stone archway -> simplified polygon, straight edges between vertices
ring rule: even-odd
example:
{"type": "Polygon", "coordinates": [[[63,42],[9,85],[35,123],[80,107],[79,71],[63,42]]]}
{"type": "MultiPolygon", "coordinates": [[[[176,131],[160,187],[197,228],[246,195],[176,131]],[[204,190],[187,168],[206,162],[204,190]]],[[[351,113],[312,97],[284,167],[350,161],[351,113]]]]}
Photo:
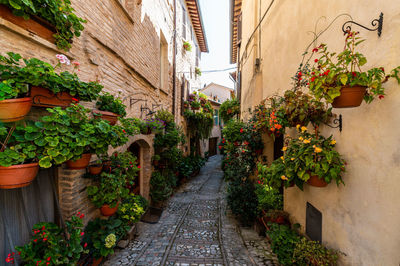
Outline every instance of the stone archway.
{"type": "Polygon", "coordinates": [[[152,172],[151,159],[154,153],[153,146],[153,142],[154,134],[150,135],[137,135],[129,138],[129,141],[123,147],[119,147],[117,151],[121,152],[128,151],[132,152],[134,155],[138,157],[138,161],[140,166],[139,177],[139,194],[145,198],[150,201],[150,180],[152,172]]]}

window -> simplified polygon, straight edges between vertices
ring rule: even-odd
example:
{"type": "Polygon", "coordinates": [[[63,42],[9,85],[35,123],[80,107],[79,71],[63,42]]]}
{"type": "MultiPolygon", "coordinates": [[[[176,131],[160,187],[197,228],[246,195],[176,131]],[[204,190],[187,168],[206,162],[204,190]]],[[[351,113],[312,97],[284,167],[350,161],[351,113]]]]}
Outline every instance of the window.
{"type": "Polygon", "coordinates": [[[217,125],[215,126],[219,125],[219,111],[218,110],[214,110],[214,125],[217,125]]]}
{"type": "Polygon", "coordinates": [[[165,37],[161,31],[160,38],[160,89],[165,90],[163,91],[168,91],[168,45],[166,40],[165,37]]]}
{"type": "Polygon", "coordinates": [[[186,10],[182,5],[182,35],[183,39],[187,40],[186,39],[186,19],[187,21],[186,14],[186,10]]]}

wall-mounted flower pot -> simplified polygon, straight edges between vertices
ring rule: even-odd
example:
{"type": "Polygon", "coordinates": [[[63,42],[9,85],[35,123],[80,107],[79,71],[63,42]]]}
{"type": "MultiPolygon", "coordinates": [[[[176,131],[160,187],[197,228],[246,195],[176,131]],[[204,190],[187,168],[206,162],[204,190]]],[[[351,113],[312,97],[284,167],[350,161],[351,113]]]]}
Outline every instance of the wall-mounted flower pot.
{"type": "Polygon", "coordinates": [[[103,257],[99,257],[101,258],[93,258],[92,262],[92,266],[96,266],[100,265],[101,261],[102,263],[103,257]]]}
{"type": "Polygon", "coordinates": [[[115,125],[117,123],[119,115],[116,114],[112,112],[96,110],[93,110],[93,113],[100,115],[99,118],[110,122],[110,125],[115,125]]]}
{"type": "Polygon", "coordinates": [[[100,208],[101,214],[104,216],[110,216],[114,215],[117,212],[119,204],[118,202],[115,207],[111,208],[109,205],[105,204],[100,208]]]}
{"type": "Polygon", "coordinates": [[[33,106],[38,107],[68,107],[70,106],[72,102],[79,102],[79,100],[75,98],[68,93],[66,92],[62,92],[54,94],[54,93],[47,89],[40,87],[32,86],[31,89],[31,95],[33,103],[33,106]]]}
{"type": "Polygon", "coordinates": [[[335,108],[347,108],[356,107],[360,106],[363,100],[367,87],[363,86],[354,86],[352,87],[348,86],[344,86],[340,91],[341,95],[335,98],[333,102],[332,101],[332,106],[335,108]]]}
{"type": "Polygon", "coordinates": [[[74,160],[68,160],[66,163],[68,168],[71,169],[76,170],[80,169],[84,169],[89,165],[91,157],[91,154],[89,153],[85,153],[87,154],[82,154],[81,158],[77,160],[73,161],[74,160]]]}
{"type": "Polygon", "coordinates": [[[307,182],[310,186],[319,187],[325,187],[329,184],[327,183],[322,179],[315,175],[311,175],[308,181],[307,182]]]}
{"type": "Polygon", "coordinates": [[[13,14],[11,9],[6,6],[1,4],[0,7],[0,17],[26,30],[30,33],[33,33],[46,40],[52,43],[55,43],[55,39],[53,36],[56,32],[55,28],[51,24],[44,20],[40,18],[35,16],[31,16],[31,18],[27,20],[20,16],[17,16],[13,14]]]}
{"type": "Polygon", "coordinates": [[[39,170],[39,166],[38,163],[33,163],[29,164],[14,165],[9,167],[4,167],[0,166],[0,189],[8,189],[19,188],[24,187],[30,185],[35,178],[39,170]]]}
{"type": "Polygon", "coordinates": [[[22,120],[29,112],[31,108],[32,104],[32,98],[28,97],[24,97],[24,98],[13,99],[9,99],[1,101],[0,102],[0,121],[5,122],[12,122],[22,120]]]}
{"type": "Polygon", "coordinates": [[[99,165],[93,165],[89,166],[89,173],[92,175],[98,175],[102,172],[103,166],[102,164],[97,164],[99,165]]]}

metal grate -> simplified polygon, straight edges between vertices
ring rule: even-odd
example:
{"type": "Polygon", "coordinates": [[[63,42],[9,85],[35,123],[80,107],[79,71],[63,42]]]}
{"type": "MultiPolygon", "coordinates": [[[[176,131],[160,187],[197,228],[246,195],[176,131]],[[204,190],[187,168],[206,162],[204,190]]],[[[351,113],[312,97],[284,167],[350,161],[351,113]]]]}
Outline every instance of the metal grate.
{"type": "Polygon", "coordinates": [[[308,202],[307,201],[306,214],[306,232],[307,236],[309,236],[311,240],[322,242],[322,213],[312,205],[308,202]]]}

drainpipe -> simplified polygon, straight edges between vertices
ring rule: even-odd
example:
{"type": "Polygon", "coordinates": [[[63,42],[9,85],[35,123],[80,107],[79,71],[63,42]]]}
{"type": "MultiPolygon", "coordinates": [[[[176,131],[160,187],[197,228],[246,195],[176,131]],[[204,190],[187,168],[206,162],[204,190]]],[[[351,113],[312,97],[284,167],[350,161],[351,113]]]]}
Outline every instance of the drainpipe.
{"type": "Polygon", "coordinates": [[[176,112],[176,69],[176,0],[174,0],[174,10],[173,29],[173,84],[172,95],[173,99],[172,104],[172,113],[174,116],[175,122],[176,120],[176,116],[175,118],[176,112]]]}

